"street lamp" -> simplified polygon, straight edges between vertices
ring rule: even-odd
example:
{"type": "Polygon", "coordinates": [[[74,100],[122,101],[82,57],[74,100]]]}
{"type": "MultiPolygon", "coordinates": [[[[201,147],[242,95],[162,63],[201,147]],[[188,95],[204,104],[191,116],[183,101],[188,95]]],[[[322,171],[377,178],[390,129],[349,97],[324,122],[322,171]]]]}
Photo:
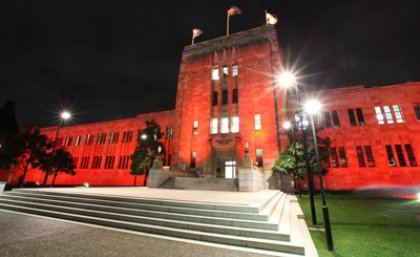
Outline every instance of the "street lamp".
{"type": "MultiPolygon", "coordinates": [[[[298,129],[302,130],[302,138],[303,150],[305,162],[305,166],[307,170],[307,174],[309,187],[309,191],[311,212],[312,223],[313,225],[317,224],[316,213],[314,199],[314,183],[312,173],[309,162],[308,155],[308,151],[306,135],[306,131],[303,118],[302,108],[299,97],[299,93],[297,79],[295,75],[291,72],[285,70],[278,78],[278,84],[283,87],[288,88],[294,87],[295,91],[298,116],[300,121],[295,123],[299,125],[298,129]]],[[[298,170],[297,163],[295,169],[298,170]]],[[[298,182],[299,185],[299,179],[298,182]]],[[[296,116],[295,119],[296,121],[296,116]]]]}
{"type": "MultiPolygon", "coordinates": [[[[51,158],[52,158],[54,157],[56,151],[57,143],[58,138],[60,129],[64,124],[65,120],[67,120],[71,118],[71,113],[67,111],[64,111],[60,113],[60,121],[58,126],[56,132],[55,138],[53,142],[53,146],[51,154],[51,158]]],[[[48,172],[46,172],[44,179],[43,186],[45,187],[47,182],[48,176],[48,172]]],[[[51,163],[52,159],[50,161],[51,163]]],[[[56,175],[55,173],[54,175],[56,175]]]]}
{"type": "Polygon", "coordinates": [[[329,216],[329,213],[325,197],[325,192],[323,184],[323,178],[321,172],[321,166],[318,148],[316,134],[313,117],[314,114],[319,112],[321,105],[318,101],[314,100],[309,100],[305,105],[304,110],[309,114],[311,127],[314,143],[314,147],[316,156],[317,166],[317,170],[319,178],[320,188],[322,200],[322,206],[324,222],[325,234],[326,232],[327,247],[329,251],[334,251],[333,241],[329,216]]]}

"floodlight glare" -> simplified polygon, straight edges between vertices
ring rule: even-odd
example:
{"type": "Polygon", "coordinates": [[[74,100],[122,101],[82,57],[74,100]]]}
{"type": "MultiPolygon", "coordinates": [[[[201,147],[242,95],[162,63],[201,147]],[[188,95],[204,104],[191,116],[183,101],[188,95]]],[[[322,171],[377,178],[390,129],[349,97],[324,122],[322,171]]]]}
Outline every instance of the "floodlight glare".
{"type": "Polygon", "coordinates": [[[61,113],[61,118],[67,120],[65,119],[69,119],[71,116],[71,114],[69,112],[65,111],[61,113]]]}
{"type": "Polygon", "coordinates": [[[314,114],[319,112],[321,108],[321,106],[320,102],[314,99],[310,100],[309,100],[305,103],[304,108],[305,112],[309,113],[310,114],[314,114]]]}
{"type": "Polygon", "coordinates": [[[289,72],[283,72],[278,78],[278,83],[282,86],[287,87],[291,87],[289,86],[295,85],[296,81],[296,79],[295,75],[289,72]]]}
{"type": "Polygon", "coordinates": [[[292,124],[288,121],[287,121],[283,123],[283,128],[287,130],[289,130],[292,126],[292,124]]]}

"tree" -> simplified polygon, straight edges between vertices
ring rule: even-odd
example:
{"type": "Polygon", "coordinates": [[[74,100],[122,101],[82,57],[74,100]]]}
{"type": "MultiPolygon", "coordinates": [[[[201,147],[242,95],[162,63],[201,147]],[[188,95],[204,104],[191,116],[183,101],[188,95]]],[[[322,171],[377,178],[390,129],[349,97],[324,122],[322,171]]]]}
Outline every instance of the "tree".
{"type": "MultiPolygon", "coordinates": [[[[307,173],[306,168],[304,157],[303,145],[301,137],[296,140],[295,146],[294,144],[289,145],[285,152],[279,156],[279,159],[275,163],[272,169],[273,172],[276,173],[293,174],[301,179],[307,173]],[[294,174],[296,169],[294,168],[297,162],[297,174],[294,174]]],[[[322,166],[321,172],[324,176],[327,172],[326,166],[329,162],[329,152],[330,138],[321,138],[317,137],[318,145],[318,149],[322,166]]],[[[309,137],[307,141],[308,149],[308,156],[311,170],[317,173],[317,164],[314,145],[313,141],[309,137]]]]}
{"type": "Polygon", "coordinates": [[[71,155],[67,150],[63,148],[58,148],[54,153],[52,152],[45,155],[45,158],[42,158],[40,168],[46,173],[44,181],[44,186],[46,185],[46,181],[49,173],[54,175],[53,180],[51,186],[54,186],[55,182],[58,172],[63,172],[67,174],[74,175],[75,173],[74,169],[76,168],[74,161],[71,155]]]}
{"type": "Polygon", "coordinates": [[[146,128],[139,131],[138,136],[138,145],[135,151],[131,157],[132,162],[131,166],[131,170],[130,174],[134,175],[134,186],[136,185],[137,175],[141,175],[145,174],[143,186],[146,186],[146,184],[149,173],[150,168],[152,167],[153,159],[157,156],[163,153],[163,143],[159,141],[163,136],[160,125],[152,119],[145,122],[146,128]]]}
{"type": "Polygon", "coordinates": [[[22,165],[23,172],[20,179],[19,186],[23,188],[25,177],[29,167],[36,168],[40,166],[43,159],[46,158],[47,152],[51,150],[52,145],[48,141],[47,136],[40,134],[40,130],[31,128],[22,133],[8,144],[7,149],[7,154],[5,158],[13,165],[22,165]]]}
{"type": "Polygon", "coordinates": [[[12,101],[7,101],[0,109],[0,169],[9,169],[12,164],[12,160],[8,157],[8,149],[7,145],[19,135],[19,131],[18,126],[16,119],[15,112],[15,103],[12,101]]]}

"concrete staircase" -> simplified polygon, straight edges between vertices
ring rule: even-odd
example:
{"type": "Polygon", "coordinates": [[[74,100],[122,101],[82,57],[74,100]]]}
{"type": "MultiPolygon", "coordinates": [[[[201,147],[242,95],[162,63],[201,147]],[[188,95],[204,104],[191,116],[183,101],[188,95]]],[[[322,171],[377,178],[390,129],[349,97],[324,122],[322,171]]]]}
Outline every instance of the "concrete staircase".
{"type": "Polygon", "coordinates": [[[156,234],[166,236],[233,246],[241,250],[250,251],[261,251],[266,254],[285,257],[310,256],[307,250],[305,256],[305,245],[301,230],[298,225],[297,215],[291,209],[294,201],[290,201],[292,196],[279,192],[272,197],[259,207],[253,207],[248,205],[166,200],[162,199],[123,197],[118,196],[54,192],[35,190],[18,190],[0,194],[0,209],[93,224],[126,230],[156,234]]]}
{"type": "Polygon", "coordinates": [[[220,191],[238,191],[238,179],[211,178],[199,177],[171,177],[158,188],[171,189],[176,189],[197,190],[220,191]]]}

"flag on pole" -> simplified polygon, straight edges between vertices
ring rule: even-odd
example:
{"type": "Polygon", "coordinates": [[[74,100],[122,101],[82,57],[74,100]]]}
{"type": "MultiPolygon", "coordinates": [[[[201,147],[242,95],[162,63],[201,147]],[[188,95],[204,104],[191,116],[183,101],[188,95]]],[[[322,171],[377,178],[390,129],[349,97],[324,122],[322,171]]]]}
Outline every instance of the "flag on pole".
{"type": "Polygon", "coordinates": [[[267,12],[266,13],[266,25],[274,25],[276,24],[278,20],[276,15],[271,14],[267,12]]]}
{"type": "Polygon", "coordinates": [[[242,14],[241,10],[236,6],[231,6],[228,10],[228,16],[238,15],[242,14]]]}
{"type": "Polygon", "coordinates": [[[192,45],[194,44],[194,40],[195,38],[200,36],[203,32],[201,29],[197,28],[193,28],[192,33],[192,45]]]}

